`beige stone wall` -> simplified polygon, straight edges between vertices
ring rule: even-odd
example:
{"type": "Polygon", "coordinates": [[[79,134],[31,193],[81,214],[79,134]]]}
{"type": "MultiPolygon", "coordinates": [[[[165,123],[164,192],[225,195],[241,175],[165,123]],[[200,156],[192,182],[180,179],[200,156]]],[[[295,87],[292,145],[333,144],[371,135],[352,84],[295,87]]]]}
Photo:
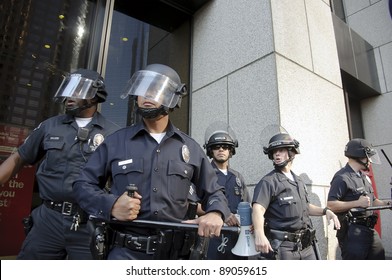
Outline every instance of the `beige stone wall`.
{"type": "MultiPolygon", "coordinates": [[[[232,167],[240,171],[251,188],[271,169],[272,164],[262,152],[261,131],[267,124],[280,124],[300,142],[301,153],[294,161],[294,172],[308,178],[311,198],[314,204],[325,206],[329,183],[333,175],[345,162],[342,150],[348,139],[347,122],[336,47],[330,9],[328,1],[316,0],[215,0],[204,6],[194,17],[191,78],[192,82],[191,95],[191,135],[202,145],[205,130],[209,123],[218,120],[228,121],[237,134],[239,142],[237,153],[231,160],[232,167]]],[[[335,232],[325,222],[325,218],[313,218],[323,258],[335,259],[336,251],[336,243],[335,232]]]]}

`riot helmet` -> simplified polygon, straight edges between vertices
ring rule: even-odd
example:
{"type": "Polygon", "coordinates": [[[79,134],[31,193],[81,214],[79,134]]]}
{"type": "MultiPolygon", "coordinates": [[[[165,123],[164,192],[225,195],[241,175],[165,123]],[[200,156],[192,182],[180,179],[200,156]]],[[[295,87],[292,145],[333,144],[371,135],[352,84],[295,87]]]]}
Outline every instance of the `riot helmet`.
{"type": "Polygon", "coordinates": [[[161,104],[160,108],[138,108],[138,112],[145,118],[155,118],[161,115],[167,115],[169,111],[174,109],[175,107],[180,108],[182,97],[187,94],[187,90],[185,84],[182,84],[179,76],[176,71],[166,65],[158,64],[150,64],[145,69],[137,71],[128,82],[126,88],[121,96],[124,100],[128,95],[138,97],[136,96],[141,96],[145,98],[161,104]]]}
{"type": "Polygon", "coordinates": [[[54,97],[56,102],[63,102],[67,98],[88,99],[92,99],[95,97],[97,97],[99,103],[105,102],[107,95],[103,78],[96,72],[92,70],[82,69],[78,69],[77,71],[73,72],[65,77],[64,78],[54,97]]]}
{"type": "Polygon", "coordinates": [[[107,93],[105,89],[105,85],[102,76],[98,73],[92,70],[84,69],[79,69],[64,77],[64,78],[54,97],[55,102],[62,103],[68,98],[76,99],[80,99],[85,101],[83,105],[79,107],[78,105],[71,108],[66,108],[66,113],[71,114],[75,114],[93,106],[97,103],[101,103],[106,101],[107,93]],[[92,100],[96,97],[96,102],[88,102],[88,100],[92,100]]]}
{"type": "Polygon", "coordinates": [[[205,135],[205,144],[202,146],[206,149],[206,153],[208,157],[212,158],[213,154],[212,150],[214,146],[221,145],[225,145],[229,146],[231,154],[232,155],[236,154],[235,148],[238,147],[238,141],[234,132],[230,126],[224,122],[217,121],[211,124],[207,129],[205,135]]]}
{"type": "Polygon", "coordinates": [[[346,144],[345,148],[344,153],[346,157],[354,159],[365,167],[365,170],[369,170],[369,167],[370,163],[380,164],[380,159],[376,149],[370,144],[367,140],[359,138],[356,138],[351,140],[346,144]],[[367,162],[365,163],[360,160],[362,158],[367,158],[367,162]]]}
{"type": "Polygon", "coordinates": [[[299,142],[293,138],[287,133],[279,133],[273,136],[272,136],[268,143],[268,146],[264,147],[263,148],[263,153],[267,155],[270,160],[273,160],[273,151],[276,149],[287,148],[289,156],[289,159],[281,163],[277,164],[274,161],[274,166],[280,168],[285,167],[288,163],[294,159],[295,155],[300,153],[299,148],[299,142]]]}

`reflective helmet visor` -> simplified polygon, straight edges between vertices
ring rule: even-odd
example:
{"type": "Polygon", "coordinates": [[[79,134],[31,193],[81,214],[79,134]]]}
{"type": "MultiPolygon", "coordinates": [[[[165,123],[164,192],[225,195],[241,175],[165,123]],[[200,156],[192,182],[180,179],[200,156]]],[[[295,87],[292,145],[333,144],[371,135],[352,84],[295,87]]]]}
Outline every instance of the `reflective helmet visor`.
{"type": "Polygon", "coordinates": [[[137,71],[128,82],[126,88],[120,98],[125,98],[129,95],[136,96],[140,96],[158,103],[166,107],[170,108],[174,108],[177,104],[181,96],[179,94],[175,94],[179,91],[180,85],[168,77],[159,73],[151,71],[145,70],[137,71]]]}
{"type": "Polygon", "coordinates": [[[62,83],[56,93],[54,97],[56,102],[63,102],[66,98],[89,99],[94,98],[97,92],[98,88],[96,80],[90,79],[84,77],[80,74],[74,73],[76,74],[70,74],[69,76],[65,77],[62,83]]]}

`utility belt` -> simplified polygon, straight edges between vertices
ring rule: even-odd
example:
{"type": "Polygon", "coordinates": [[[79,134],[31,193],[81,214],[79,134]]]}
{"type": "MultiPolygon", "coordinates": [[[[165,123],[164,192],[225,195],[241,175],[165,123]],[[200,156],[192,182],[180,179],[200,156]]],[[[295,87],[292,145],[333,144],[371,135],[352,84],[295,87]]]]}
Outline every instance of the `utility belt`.
{"type": "Polygon", "coordinates": [[[189,254],[195,240],[189,237],[194,233],[170,229],[157,231],[157,234],[145,235],[136,233],[124,232],[120,230],[116,230],[108,226],[109,234],[109,248],[112,246],[123,247],[133,251],[144,252],[144,253],[154,255],[154,259],[178,259],[189,258],[189,254]]]}
{"type": "Polygon", "coordinates": [[[378,218],[378,216],[376,215],[369,215],[371,216],[363,217],[348,217],[348,220],[349,224],[353,224],[365,226],[373,229],[377,222],[378,218]]]}
{"type": "Polygon", "coordinates": [[[116,231],[114,231],[113,240],[113,245],[127,248],[131,250],[136,251],[143,252],[147,254],[154,254],[158,249],[162,241],[163,236],[161,235],[140,236],[136,235],[123,233],[116,231]]]}
{"type": "Polygon", "coordinates": [[[88,219],[88,217],[87,213],[80,208],[78,204],[65,201],[61,202],[57,202],[48,200],[43,200],[43,204],[50,209],[54,210],[66,216],[77,216],[78,222],[81,223],[86,223],[88,219]]]}
{"type": "Polygon", "coordinates": [[[70,216],[76,214],[80,208],[79,208],[77,204],[69,202],[64,201],[62,202],[56,202],[48,200],[44,200],[44,202],[45,206],[58,212],[59,212],[64,215],[70,216]]]}
{"type": "Polygon", "coordinates": [[[283,231],[272,229],[267,229],[266,234],[269,240],[270,239],[276,239],[280,241],[288,241],[293,242],[298,244],[297,246],[299,250],[302,250],[312,245],[312,242],[315,238],[315,230],[307,229],[300,230],[293,232],[283,231]]]}

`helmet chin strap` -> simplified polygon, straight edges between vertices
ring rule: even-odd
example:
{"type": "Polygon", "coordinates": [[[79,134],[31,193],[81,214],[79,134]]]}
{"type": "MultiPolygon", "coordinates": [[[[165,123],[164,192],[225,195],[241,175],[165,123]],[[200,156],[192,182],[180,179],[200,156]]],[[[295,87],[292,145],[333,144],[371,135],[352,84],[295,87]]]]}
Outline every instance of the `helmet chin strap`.
{"type": "Polygon", "coordinates": [[[368,158],[367,159],[366,163],[362,162],[359,158],[354,159],[363,166],[366,168],[363,170],[368,171],[369,171],[370,162],[368,158]]]}
{"type": "Polygon", "coordinates": [[[87,100],[82,100],[84,101],[82,106],[81,107],[77,106],[72,108],[66,108],[66,109],[65,113],[69,115],[76,116],[77,116],[84,110],[92,107],[96,104],[92,103],[88,103],[87,100]]]}
{"type": "Polygon", "coordinates": [[[274,159],[273,161],[272,159],[273,163],[273,164],[276,169],[282,169],[287,166],[288,163],[292,161],[295,157],[295,153],[293,153],[289,148],[288,150],[289,158],[286,160],[280,163],[275,163],[274,159]]]}
{"type": "Polygon", "coordinates": [[[161,105],[159,108],[142,108],[138,107],[137,110],[137,111],[143,118],[150,119],[154,119],[161,115],[163,116],[168,115],[168,109],[165,107],[161,105]]]}
{"type": "Polygon", "coordinates": [[[274,159],[273,162],[273,164],[276,169],[282,169],[287,166],[287,164],[293,160],[294,158],[293,156],[288,159],[280,163],[275,163],[274,159]]]}

